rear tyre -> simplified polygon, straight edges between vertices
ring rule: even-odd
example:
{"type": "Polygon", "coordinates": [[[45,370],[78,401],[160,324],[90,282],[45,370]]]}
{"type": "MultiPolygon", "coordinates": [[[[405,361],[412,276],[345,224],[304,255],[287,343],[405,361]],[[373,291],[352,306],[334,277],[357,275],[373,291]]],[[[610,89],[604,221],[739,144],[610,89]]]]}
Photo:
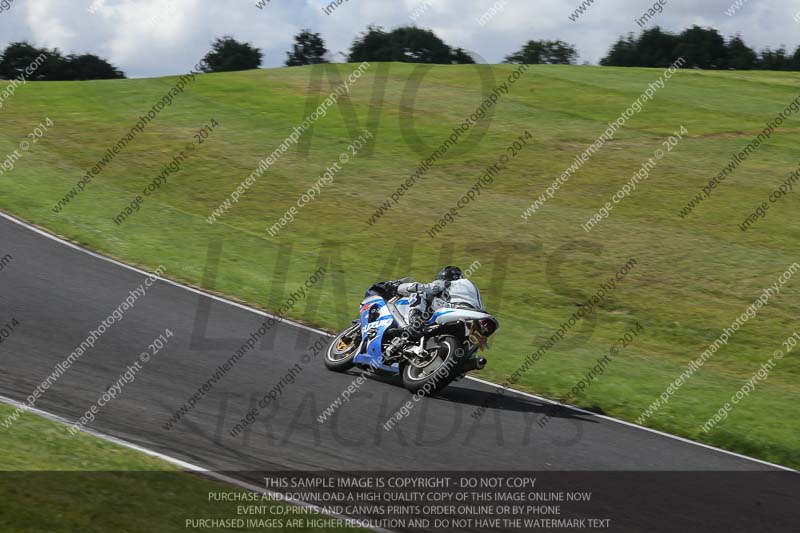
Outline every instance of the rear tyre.
{"type": "Polygon", "coordinates": [[[353,360],[357,354],[361,341],[360,325],[356,323],[347,328],[334,338],[328,346],[325,352],[324,363],[329,370],[339,372],[345,372],[354,366],[353,360]]]}
{"type": "Polygon", "coordinates": [[[461,347],[462,343],[450,334],[433,338],[434,345],[429,351],[435,350],[434,355],[426,362],[415,361],[416,364],[408,363],[403,367],[402,378],[404,387],[411,392],[423,396],[429,396],[443,389],[452,381],[461,374],[461,368],[464,357],[464,353],[461,347]]]}

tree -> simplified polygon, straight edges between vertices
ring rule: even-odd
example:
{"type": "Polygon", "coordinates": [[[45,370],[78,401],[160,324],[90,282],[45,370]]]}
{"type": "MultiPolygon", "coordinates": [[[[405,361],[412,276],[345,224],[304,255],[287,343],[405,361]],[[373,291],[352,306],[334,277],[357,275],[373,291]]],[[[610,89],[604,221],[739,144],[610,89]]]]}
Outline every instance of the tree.
{"type": "Polygon", "coordinates": [[[638,40],[636,45],[638,51],[637,66],[658,67],[667,67],[673,63],[677,57],[676,50],[679,44],[679,37],[674,34],[662,31],[660,27],[656,27],[643,31],[638,40]]]}
{"type": "Polygon", "coordinates": [[[473,58],[468,52],[461,48],[456,48],[452,50],[451,57],[451,64],[473,64],[476,62],[473,58]]]}
{"type": "Polygon", "coordinates": [[[530,40],[520,50],[504,58],[506,63],[533,64],[574,64],[577,58],[578,53],[575,47],[560,40],[552,41],[546,40],[540,41],[530,40]]]}
{"type": "Polygon", "coordinates": [[[329,62],[324,56],[328,53],[323,40],[319,34],[306,29],[294,37],[296,42],[294,43],[292,52],[287,52],[288,57],[285,63],[288,66],[296,66],[325,63],[329,62]]]}
{"type": "Polygon", "coordinates": [[[0,78],[12,79],[24,74],[27,80],[86,80],[124,78],[124,74],[106,61],[94,55],[89,54],[64,56],[56,49],[52,50],[40,49],[26,42],[16,42],[9,45],[3,53],[0,59],[0,78]],[[25,71],[32,68],[31,72],[25,71]]]}
{"type": "Polygon", "coordinates": [[[230,36],[225,36],[218,38],[212,44],[212,49],[204,58],[203,72],[219,72],[249,70],[259,68],[263,57],[262,52],[248,43],[240,43],[230,36]]]}
{"type": "Polygon", "coordinates": [[[773,52],[770,48],[768,48],[761,52],[760,58],[758,62],[760,68],[766,70],[790,70],[792,66],[793,58],[788,56],[786,50],[783,46],[773,52]]]}
{"type": "MultiPolygon", "coordinates": [[[[15,78],[24,73],[26,68],[37,62],[37,58],[44,53],[46,57],[45,62],[46,65],[53,55],[52,53],[44,49],[39,49],[26,42],[14,42],[7,47],[0,58],[0,78],[9,79],[15,78]]],[[[40,80],[45,79],[45,73],[41,67],[25,78],[33,80],[40,80]]]]}
{"type": "Polygon", "coordinates": [[[727,67],[731,69],[740,70],[748,70],[758,67],[758,57],[754,50],[746,45],[739,35],[730,38],[726,45],[726,53],[727,67]]]}
{"type": "Polygon", "coordinates": [[[431,31],[411,26],[400,27],[388,32],[384,31],[381,27],[369,26],[366,32],[362,33],[352,44],[348,61],[353,62],[388,62],[392,61],[412,63],[451,64],[470,64],[475,62],[471,56],[460,48],[452,49],[431,31]]]}
{"type": "Polygon", "coordinates": [[[791,62],[791,70],[800,70],[800,47],[799,45],[793,56],[791,62]]]}
{"type": "Polygon", "coordinates": [[[637,42],[632,33],[626,38],[620,38],[612,47],[607,56],[600,60],[600,65],[605,66],[616,66],[625,67],[638,66],[639,58],[637,42]]]}
{"type": "Polygon", "coordinates": [[[60,76],[61,74],[62,79],[79,80],[114,79],[125,77],[123,73],[104,60],[92,54],[84,54],[82,55],[69,55],[62,64],[60,76]]]}
{"type": "Polygon", "coordinates": [[[683,32],[678,36],[679,43],[675,51],[676,57],[683,57],[686,61],[685,67],[690,68],[694,67],[704,69],[718,69],[725,68],[726,56],[725,41],[718,31],[712,28],[703,28],[695,25],[683,32]]]}
{"type": "Polygon", "coordinates": [[[386,62],[392,61],[392,47],[390,35],[380,27],[369,26],[366,32],[364,32],[355,40],[351,46],[348,61],[353,62],[373,61],[386,62]]]}

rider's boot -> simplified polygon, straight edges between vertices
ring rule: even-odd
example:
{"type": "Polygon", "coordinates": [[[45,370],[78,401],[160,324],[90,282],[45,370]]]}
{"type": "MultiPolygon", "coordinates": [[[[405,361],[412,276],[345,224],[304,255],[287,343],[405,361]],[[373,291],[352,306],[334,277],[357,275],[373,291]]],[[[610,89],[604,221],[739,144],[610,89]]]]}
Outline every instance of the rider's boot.
{"type": "Polygon", "coordinates": [[[421,338],[423,334],[422,330],[424,322],[424,317],[421,310],[415,308],[410,310],[408,320],[408,325],[404,330],[403,336],[413,343],[417,343],[421,338]]]}
{"type": "Polygon", "coordinates": [[[409,344],[418,344],[423,335],[422,329],[424,318],[422,311],[418,309],[413,309],[409,312],[408,325],[404,328],[402,328],[401,333],[392,340],[385,352],[385,360],[390,360],[396,356],[401,348],[409,344]]]}

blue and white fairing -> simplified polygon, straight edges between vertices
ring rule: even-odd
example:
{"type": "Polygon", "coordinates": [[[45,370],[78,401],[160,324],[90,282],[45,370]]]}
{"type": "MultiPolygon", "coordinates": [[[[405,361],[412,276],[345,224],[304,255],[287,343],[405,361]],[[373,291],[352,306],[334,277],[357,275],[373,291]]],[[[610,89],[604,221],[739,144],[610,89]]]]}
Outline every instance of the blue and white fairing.
{"type": "Polygon", "coordinates": [[[491,315],[482,311],[470,310],[458,308],[444,308],[444,307],[435,311],[429,320],[429,324],[438,324],[442,325],[458,321],[479,320],[490,320],[494,322],[497,322],[495,318],[491,315]]]}
{"type": "MultiPolygon", "coordinates": [[[[354,358],[354,363],[367,365],[390,372],[399,373],[400,369],[397,362],[389,366],[382,364],[382,343],[385,332],[391,328],[400,326],[397,320],[392,313],[387,302],[380,296],[368,293],[361,304],[360,317],[360,323],[362,331],[362,338],[366,340],[366,348],[354,358]],[[370,314],[375,319],[370,323],[370,314]]],[[[400,315],[404,318],[408,317],[408,299],[404,298],[395,302],[396,309],[406,311],[400,315]]]]}

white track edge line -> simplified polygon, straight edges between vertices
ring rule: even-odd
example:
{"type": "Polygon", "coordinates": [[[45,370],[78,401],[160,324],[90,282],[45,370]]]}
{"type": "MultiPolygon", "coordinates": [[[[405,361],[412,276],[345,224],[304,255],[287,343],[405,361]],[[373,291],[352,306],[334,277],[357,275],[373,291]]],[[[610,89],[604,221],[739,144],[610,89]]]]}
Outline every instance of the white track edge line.
{"type": "Polygon", "coordinates": [[[330,333],[284,318],[266,312],[207,292],[135,267],[68,241],[16,218],[0,210],[0,217],[4,218],[28,229],[38,234],[51,239],[73,249],[83,252],[95,258],[103,260],[143,275],[149,276],[171,285],[179,287],[202,296],[222,302],[266,317],[273,318],[281,322],[286,322],[303,329],[330,336],[330,333]]]}
{"type": "MultiPolygon", "coordinates": [[[[257,309],[206,292],[145,271],[70,242],[48,232],[44,231],[0,210],[0,216],[7,219],[36,233],[101,260],[107,261],[119,266],[148,276],[152,276],[164,282],[212,299],[264,316],[275,318],[294,326],[328,336],[333,336],[327,332],[287,319],[278,317],[257,309]]],[[[488,385],[506,390],[552,404],[566,407],[575,411],[627,426],[712,450],[739,458],[755,462],[790,472],[799,473],[797,470],[781,465],[758,459],[675,435],[604,415],[597,414],[568,404],[563,404],[553,400],[470,376],[465,376],[469,379],[488,385]]]]}
{"type": "MultiPolygon", "coordinates": [[[[298,500],[287,500],[277,493],[258,486],[254,484],[225,475],[170,456],[127,441],[123,439],[90,428],[82,427],[78,430],[85,433],[120,446],[145,454],[181,468],[224,483],[237,486],[243,489],[260,494],[266,494],[280,504],[294,505],[312,510],[320,514],[343,520],[351,520],[360,524],[360,520],[336,513],[328,512],[316,505],[298,500]]],[[[22,410],[22,413],[31,412],[53,422],[64,425],[73,426],[74,424],[67,419],[63,417],[35,407],[30,407],[22,402],[0,395],[0,403],[6,404],[22,410]]],[[[363,528],[383,533],[393,533],[388,530],[380,528],[374,528],[367,525],[358,525],[363,528]]],[[[150,473],[154,471],[125,471],[135,473],[139,472],[150,473]]]]}
{"type": "Polygon", "coordinates": [[[795,473],[800,473],[796,470],[788,467],[763,460],[751,457],[703,443],[695,441],[682,437],[643,426],[623,420],[592,412],[569,404],[565,404],[540,396],[500,385],[478,378],[471,376],[467,376],[467,378],[490,386],[499,387],[517,394],[564,407],[577,412],[613,422],[640,430],[681,441],[682,442],[692,444],[718,452],[783,470],[795,473]]]}

